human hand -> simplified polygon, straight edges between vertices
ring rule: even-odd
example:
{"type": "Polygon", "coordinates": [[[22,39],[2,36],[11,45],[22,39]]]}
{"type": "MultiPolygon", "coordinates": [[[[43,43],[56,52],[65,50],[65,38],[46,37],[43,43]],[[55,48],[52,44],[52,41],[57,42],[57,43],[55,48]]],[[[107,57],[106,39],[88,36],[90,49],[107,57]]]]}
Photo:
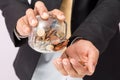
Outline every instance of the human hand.
{"type": "Polygon", "coordinates": [[[79,40],[77,41],[68,47],[61,57],[54,60],[55,67],[56,67],[58,71],[64,75],[70,75],[72,77],[77,77],[82,78],[86,75],[92,75],[94,73],[95,69],[99,56],[99,52],[98,50],[90,41],[86,40],[79,40]]]}
{"type": "Polygon", "coordinates": [[[26,14],[17,21],[16,29],[19,34],[20,35],[26,37],[28,37],[30,35],[31,31],[31,27],[36,27],[38,23],[38,21],[36,17],[38,15],[43,19],[45,20],[49,18],[49,14],[55,17],[59,20],[63,21],[65,18],[64,14],[62,13],[64,12],[59,11],[61,10],[55,9],[51,11],[48,11],[43,2],[39,1],[38,0],[35,4],[35,5],[34,9],[30,9],[30,8],[26,10],[26,14]]]}

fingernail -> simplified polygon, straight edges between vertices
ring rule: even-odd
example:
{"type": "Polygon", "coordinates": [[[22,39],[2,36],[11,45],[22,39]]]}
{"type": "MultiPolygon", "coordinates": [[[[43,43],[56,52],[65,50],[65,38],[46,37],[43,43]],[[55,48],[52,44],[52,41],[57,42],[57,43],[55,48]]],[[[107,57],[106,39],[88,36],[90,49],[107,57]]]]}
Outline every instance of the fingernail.
{"type": "Polygon", "coordinates": [[[41,16],[43,19],[47,19],[49,17],[48,13],[44,12],[41,16]]]}
{"type": "Polygon", "coordinates": [[[61,20],[65,19],[65,16],[64,15],[58,15],[58,17],[57,15],[58,19],[63,19],[61,20]]]}
{"type": "Polygon", "coordinates": [[[59,61],[57,61],[57,64],[61,64],[61,62],[59,61]]]}
{"type": "Polygon", "coordinates": [[[67,65],[68,64],[66,60],[64,58],[63,63],[65,65],[67,65]]]}
{"type": "Polygon", "coordinates": [[[62,63],[60,59],[57,59],[57,64],[61,64],[62,63]]]}
{"type": "Polygon", "coordinates": [[[31,23],[33,27],[34,26],[37,24],[37,20],[33,19],[32,19],[31,23]]]}

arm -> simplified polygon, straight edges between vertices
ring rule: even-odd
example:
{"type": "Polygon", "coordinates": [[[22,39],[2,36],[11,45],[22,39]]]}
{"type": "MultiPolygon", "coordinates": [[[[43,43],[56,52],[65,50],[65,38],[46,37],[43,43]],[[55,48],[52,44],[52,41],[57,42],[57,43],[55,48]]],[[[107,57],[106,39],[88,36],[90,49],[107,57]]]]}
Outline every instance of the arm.
{"type": "Polygon", "coordinates": [[[17,39],[13,32],[16,25],[17,20],[22,16],[24,15],[26,10],[30,7],[27,1],[28,0],[6,0],[8,1],[4,0],[0,0],[0,8],[2,11],[2,13],[5,18],[6,25],[9,32],[11,38],[15,45],[15,46],[19,46],[26,42],[26,39],[23,39],[20,41],[17,39]]]}
{"type": "Polygon", "coordinates": [[[99,56],[99,52],[102,53],[106,48],[110,41],[119,29],[118,25],[120,18],[120,1],[116,0],[102,0],[89,15],[86,19],[77,29],[72,36],[70,40],[71,40],[70,42],[76,38],[77,37],[83,38],[76,41],[66,49],[62,56],[59,58],[54,60],[54,63],[58,71],[64,75],[69,75],[73,77],[83,77],[86,75],[91,75],[94,73],[96,65],[97,65],[98,60],[99,56]]]}
{"type": "MultiPolygon", "coordinates": [[[[27,0],[10,0],[4,1],[6,0],[1,0],[0,2],[3,2],[1,3],[0,4],[0,8],[3,12],[3,16],[5,17],[5,21],[9,32],[11,38],[15,45],[16,46],[20,46],[25,43],[26,43],[27,39],[27,38],[22,39],[24,38],[19,39],[21,40],[17,39],[17,37],[15,35],[16,32],[21,35],[19,32],[21,31],[19,30],[18,29],[19,26],[19,29],[23,26],[20,26],[23,24],[23,20],[27,20],[26,15],[29,15],[28,11],[29,13],[29,10],[31,14],[31,10],[32,11],[34,10],[27,9],[31,7],[34,8],[34,6],[37,0],[32,0],[32,4],[30,5],[29,5],[27,0]],[[14,34],[14,29],[17,28],[15,32],[14,34]]],[[[45,3],[46,7],[47,5],[48,10],[53,10],[51,9],[59,8],[61,1],[61,0],[56,1],[58,0],[54,1],[54,3],[52,0],[51,4],[49,1],[43,1],[43,3],[45,3]]],[[[38,3],[38,7],[40,8],[41,7],[38,3]]],[[[29,18],[34,16],[31,16],[33,15],[29,16],[29,18]]],[[[30,27],[31,25],[30,26],[28,25],[27,27],[30,27]]],[[[42,12],[41,10],[40,12],[42,12]]],[[[55,11],[56,13],[56,10],[55,11]]]]}
{"type": "Polygon", "coordinates": [[[81,37],[86,39],[90,41],[99,49],[100,53],[102,53],[106,48],[108,44],[111,39],[115,34],[118,30],[118,24],[120,20],[120,1],[118,0],[98,0],[101,1],[89,15],[86,19],[77,29],[74,33],[71,38],[71,42],[75,37],[81,37]]]}

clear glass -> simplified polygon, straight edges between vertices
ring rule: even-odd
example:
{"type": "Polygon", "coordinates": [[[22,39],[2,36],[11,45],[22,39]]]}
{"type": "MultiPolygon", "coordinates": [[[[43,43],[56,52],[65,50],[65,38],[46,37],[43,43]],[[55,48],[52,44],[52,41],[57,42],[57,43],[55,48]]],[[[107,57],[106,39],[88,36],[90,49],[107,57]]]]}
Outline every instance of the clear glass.
{"type": "Polygon", "coordinates": [[[28,39],[28,43],[31,48],[41,53],[53,53],[60,52],[64,50],[68,42],[67,38],[66,40],[67,30],[67,26],[66,22],[62,22],[56,19],[51,17],[47,20],[45,20],[41,19],[38,15],[37,18],[39,22],[38,26],[34,28],[32,28],[32,31],[28,39]]]}

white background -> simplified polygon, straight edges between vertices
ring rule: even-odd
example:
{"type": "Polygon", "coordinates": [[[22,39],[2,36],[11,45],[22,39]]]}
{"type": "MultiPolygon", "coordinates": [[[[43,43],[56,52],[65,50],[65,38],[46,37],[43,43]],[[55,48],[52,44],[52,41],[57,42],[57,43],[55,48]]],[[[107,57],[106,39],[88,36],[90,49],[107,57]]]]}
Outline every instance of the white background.
{"type": "Polygon", "coordinates": [[[15,48],[11,40],[10,39],[8,32],[5,25],[4,19],[1,14],[1,10],[0,13],[0,80],[18,80],[18,79],[15,74],[13,67],[13,62],[16,56],[18,48],[15,48]]]}

